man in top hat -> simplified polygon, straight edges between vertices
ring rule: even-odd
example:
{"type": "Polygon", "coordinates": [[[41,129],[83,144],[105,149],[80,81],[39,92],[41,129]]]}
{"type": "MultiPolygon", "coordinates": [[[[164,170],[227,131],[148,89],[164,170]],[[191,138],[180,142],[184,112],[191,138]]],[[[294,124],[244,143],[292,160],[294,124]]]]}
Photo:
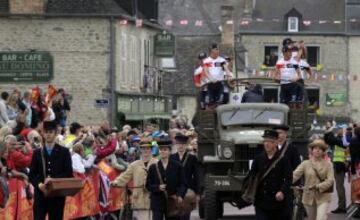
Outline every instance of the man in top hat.
{"type": "MultiPolygon", "coordinates": [[[[200,198],[200,192],[199,169],[199,163],[197,157],[186,151],[186,149],[188,142],[189,138],[181,133],[177,133],[175,136],[175,145],[177,149],[177,153],[170,155],[170,159],[178,162],[183,165],[185,176],[185,183],[187,187],[194,191],[194,192],[197,196],[197,202],[199,202],[200,198]]],[[[188,215],[181,216],[180,220],[188,220],[190,219],[190,215],[191,213],[186,214],[188,215]]]]}
{"type": "Polygon", "coordinates": [[[285,217],[287,212],[286,198],[289,194],[292,181],[292,173],[288,159],[282,156],[281,152],[278,149],[278,133],[273,130],[265,130],[263,137],[263,142],[265,151],[255,158],[250,171],[250,175],[256,175],[260,174],[260,181],[257,190],[254,203],[256,216],[256,219],[265,219],[280,220],[289,219],[285,217]],[[264,175],[269,168],[270,167],[270,172],[264,177],[264,175]]]}
{"type": "Polygon", "coordinates": [[[34,151],[30,168],[29,180],[35,189],[33,210],[34,214],[34,219],[39,220],[44,220],[48,213],[48,220],[62,220],[65,202],[65,197],[46,197],[47,191],[46,184],[53,178],[67,178],[72,177],[73,173],[71,156],[68,149],[59,145],[55,142],[57,134],[57,124],[53,121],[45,121],[43,124],[43,129],[44,143],[43,147],[34,151]],[[45,171],[45,177],[44,174],[44,169],[45,171]]]}
{"type": "Polygon", "coordinates": [[[152,157],[151,150],[152,146],[151,142],[140,142],[141,159],[135,161],[128,166],[127,170],[115,179],[111,184],[112,186],[117,187],[125,187],[133,179],[134,188],[132,195],[132,200],[133,216],[138,220],[151,220],[152,216],[150,210],[150,192],[144,187],[145,185],[148,172],[150,166],[158,162],[158,160],[152,157]]]}
{"type": "MultiPolygon", "coordinates": [[[[301,163],[301,158],[299,153],[296,147],[288,140],[288,136],[289,126],[285,125],[278,125],[273,128],[278,134],[278,147],[279,151],[283,152],[285,157],[289,160],[292,173],[301,163]]],[[[293,193],[289,193],[291,194],[287,197],[288,201],[287,200],[288,209],[287,218],[291,219],[293,208],[293,202],[294,198],[293,193]]],[[[298,181],[296,185],[299,183],[298,181]]]]}
{"type": "Polygon", "coordinates": [[[184,197],[187,189],[185,184],[185,180],[184,171],[182,165],[178,162],[174,160],[170,160],[171,140],[159,140],[158,143],[160,154],[160,161],[150,166],[146,182],[146,188],[151,192],[150,199],[150,205],[153,215],[153,220],[161,220],[165,217],[166,220],[179,220],[181,217],[171,217],[167,216],[167,198],[171,198],[178,204],[182,203],[184,197]]]}

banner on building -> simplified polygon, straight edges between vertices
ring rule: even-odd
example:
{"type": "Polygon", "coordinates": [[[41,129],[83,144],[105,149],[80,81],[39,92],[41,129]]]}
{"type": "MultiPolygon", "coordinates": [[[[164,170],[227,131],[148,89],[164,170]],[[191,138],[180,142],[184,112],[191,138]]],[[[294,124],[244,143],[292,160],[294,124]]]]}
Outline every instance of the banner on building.
{"type": "Polygon", "coordinates": [[[327,93],[326,96],[326,106],[334,107],[337,106],[342,106],[346,105],[347,99],[346,93],[345,92],[341,92],[339,93],[327,93]]]}

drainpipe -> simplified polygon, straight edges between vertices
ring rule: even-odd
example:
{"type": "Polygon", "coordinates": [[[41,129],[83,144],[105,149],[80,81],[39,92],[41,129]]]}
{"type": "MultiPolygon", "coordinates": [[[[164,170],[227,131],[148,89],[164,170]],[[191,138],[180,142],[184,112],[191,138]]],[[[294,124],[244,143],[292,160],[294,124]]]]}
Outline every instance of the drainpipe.
{"type": "Polygon", "coordinates": [[[111,94],[110,98],[109,115],[109,119],[110,125],[113,127],[115,125],[117,108],[116,102],[117,104],[115,89],[116,91],[116,77],[115,68],[116,52],[115,54],[116,48],[116,40],[115,42],[116,36],[115,21],[114,17],[111,16],[109,20],[110,38],[110,56],[109,83],[111,94]]]}

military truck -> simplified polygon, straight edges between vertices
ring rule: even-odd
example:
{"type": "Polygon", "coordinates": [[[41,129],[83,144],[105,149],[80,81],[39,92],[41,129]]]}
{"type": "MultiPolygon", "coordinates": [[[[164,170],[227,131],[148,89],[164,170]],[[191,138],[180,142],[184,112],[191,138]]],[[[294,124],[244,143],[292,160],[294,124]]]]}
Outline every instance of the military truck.
{"type": "MultiPolygon", "coordinates": [[[[288,124],[291,128],[293,137],[300,152],[306,155],[307,133],[308,126],[307,121],[306,110],[296,109],[291,110],[287,105],[279,103],[241,103],[237,104],[225,104],[211,110],[202,110],[198,109],[195,115],[195,128],[198,134],[198,157],[201,164],[203,189],[203,195],[199,205],[199,216],[208,220],[215,220],[223,216],[223,204],[227,202],[236,207],[243,208],[240,192],[243,180],[250,169],[254,157],[263,151],[262,137],[264,130],[280,124],[288,124]]],[[[236,87],[257,83],[263,85],[264,88],[268,86],[280,86],[277,82],[267,79],[236,79],[236,87]]]]}

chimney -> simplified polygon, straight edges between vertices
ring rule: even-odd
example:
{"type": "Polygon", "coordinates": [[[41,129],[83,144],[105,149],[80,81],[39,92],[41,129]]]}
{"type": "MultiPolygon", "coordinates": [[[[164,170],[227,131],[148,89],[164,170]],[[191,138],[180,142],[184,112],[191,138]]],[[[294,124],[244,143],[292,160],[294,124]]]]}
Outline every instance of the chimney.
{"type": "Polygon", "coordinates": [[[236,22],[234,18],[234,8],[230,3],[229,1],[223,1],[223,3],[221,7],[221,46],[220,44],[221,54],[222,54],[226,55],[233,59],[234,59],[234,48],[235,38],[234,40],[235,35],[234,30],[234,26],[236,22]]]}
{"type": "Polygon", "coordinates": [[[9,0],[9,10],[11,14],[28,14],[41,15],[45,13],[46,11],[47,0],[9,0]]]}

